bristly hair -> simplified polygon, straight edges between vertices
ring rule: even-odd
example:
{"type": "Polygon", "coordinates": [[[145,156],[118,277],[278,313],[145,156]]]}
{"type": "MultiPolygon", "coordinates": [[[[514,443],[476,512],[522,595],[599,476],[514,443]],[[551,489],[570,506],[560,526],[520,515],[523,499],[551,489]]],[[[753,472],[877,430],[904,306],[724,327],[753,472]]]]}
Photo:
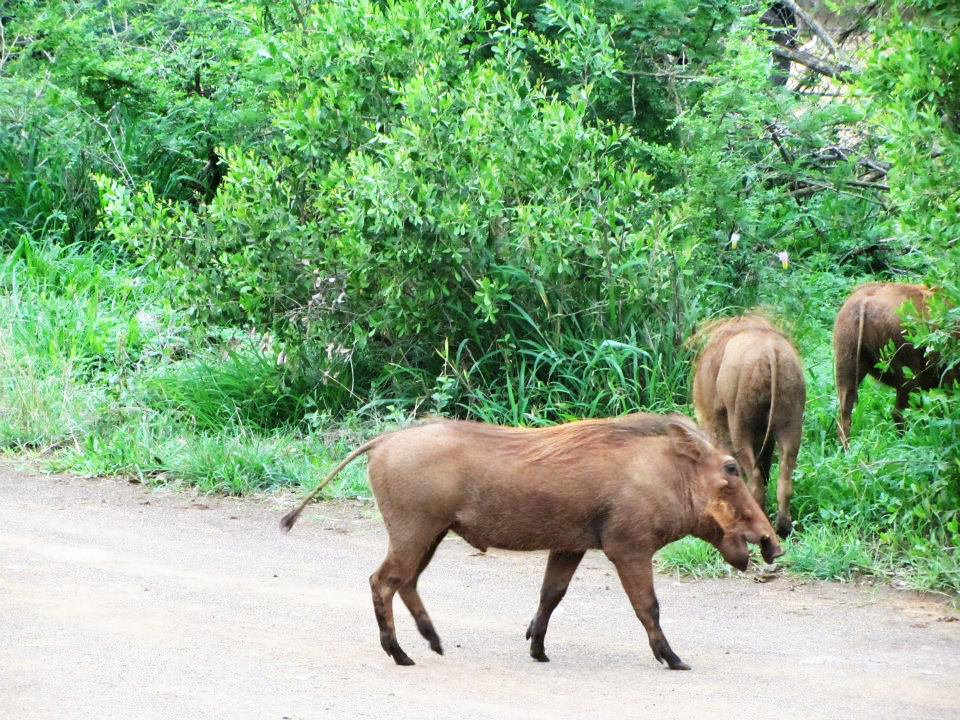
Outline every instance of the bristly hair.
{"type": "Polygon", "coordinates": [[[697,428],[690,419],[680,415],[658,415],[639,413],[615,418],[589,419],[542,428],[524,428],[488,425],[480,423],[460,422],[462,429],[498,442],[499,448],[529,462],[574,460],[586,449],[596,449],[597,445],[620,447],[638,438],[666,435],[669,422],[684,422],[692,428],[697,428]]]}
{"type": "Polygon", "coordinates": [[[687,341],[688,346],[697,349],[696,355],[693,365],[695,368],[707,347],[726,341],[730,336],[745,331],[769,332],[780,336],[793,345],[792,339],[774,320],[769,309],[757,307],[744,314],[732,317],[722,317],[711,320],[700,327],[687,341]]]}
{"type": "Polygon", "coordinates": [[[718,317],[706,322],[695,331],[687,341],[688,345],[702,350],[705,345],[716,337],[722,337],[742,331],[751,329],[774,332],[788,339],[787,334],[782,330],[774,319],[772,311],[765,307],[756,307],[742,314],[730,317],[718,317]]]}

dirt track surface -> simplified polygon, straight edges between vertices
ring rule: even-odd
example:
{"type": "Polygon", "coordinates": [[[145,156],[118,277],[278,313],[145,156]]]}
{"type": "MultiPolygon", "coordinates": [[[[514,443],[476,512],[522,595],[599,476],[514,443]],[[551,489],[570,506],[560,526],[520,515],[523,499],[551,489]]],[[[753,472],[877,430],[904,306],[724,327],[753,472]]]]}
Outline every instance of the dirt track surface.
{"type": "Polygon", "coordinates": [[[295,503],[290,494],[241,501],[142,488],[119,480],[89,480],[28,474],[0,465],[0,715],[6,718],[282,719],[329,718],[696,718],[947,718],[960,716],[960,621],[947,605],[908,593],[865,589],[782,577],[762,585],[745,576],[721,581],[687,581],[660,574],[656,579],[665,635],[692,672],[669,672],[655,661],[611,566],[600,553],[588,553],[552,623],[545,642],[550,664],[530,659],[523,631],[535,611],[545,555],[491,551],[482,556],[456,537],[447,538],[420,582],[421,593],[445,646],[445,657],[431,653],[397,598],[399,642],[419,664],[400,669],[381,650],[366,579],[383,558],[387,540],[371,503],[319,504],[310,508],[289,536],[278,533],[278,518],[295,503]]]}

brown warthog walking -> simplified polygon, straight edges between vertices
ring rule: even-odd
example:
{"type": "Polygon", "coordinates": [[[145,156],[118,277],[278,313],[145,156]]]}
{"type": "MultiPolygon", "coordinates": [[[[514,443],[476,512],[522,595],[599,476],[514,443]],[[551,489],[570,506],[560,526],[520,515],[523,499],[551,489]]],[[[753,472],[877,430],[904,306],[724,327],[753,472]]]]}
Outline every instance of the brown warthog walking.
{"type": "Polygon", "coordinates": [[[927,303],[933,292],[923,285],[891,283],[875,283],[858,286],[850,295],[839,310],[834,327],[833,337],[836,385],[839,403],[838,436],[844,449],[848,448],[852,411],[857,399],[859,385],[868,374],[896,390],[895,406],[892,416],[898,426],[902,426],[902,411],[907,407],[910,393],[919,390],[950,386],[954,380],[960,381],[960,367],[947,371],[936,354],[928,354],[911,344],[904,336],[900,316],[901,308],[909,301],[916,316],[926,318],[928,314],[927,303]],[[892,344],[893,352],[883,370],[878,367],[885,349],[892,344]]]}
{"type": "Polygon", "coordinates": [[[782,537],[789,535],[793,526],[789,507],[792,494],[792,477],[801,440],[803,416],[806,393],[801,360],[789,338],[760,313],[712,322],[699,332],[708,339],[696,362],[692,395],[697,417],[716,443],[730,451],[740,463],[755,499],[763,508],[775,444],[779,449],[780,470],[777,485],[777,532],[782,537]]]}
{"type": "Polygon", "coordinates": [[[398,592],[433,651],[442,654],[441,642],[417,592],[417,581],[444,537],[451,529],[477,549],[550,550],[538,609],[527,631],[532,657],[545,662],[544,640],[550,615],[560,601],[586,549],[601,549],[612,561],[636,613],[645,628],[655,658],[673,669],[689,669],[669,647],[659,625],[659,605],[654,592],[652,558],[658,548],[690,534],[713,544],[733,567],[746,569],[749,558],[747,542],[759,544],[768,563],[781,554],[768,521],[741,481],[735,460],[712,445],[704,433],[685,417],[638,414],[613,419],[580,421],[547,428],[515,428],[446,420],[381,435],[350,453],[300,505],[281,520],[281,529],[289,530],[304,507],[331,478],[356,457],[368,452],[368,476],[389,536],[388,556],[369,580],[382,648],[400,665],[414,664],[397,642],[393,614],[393,597],[398,592]]]}

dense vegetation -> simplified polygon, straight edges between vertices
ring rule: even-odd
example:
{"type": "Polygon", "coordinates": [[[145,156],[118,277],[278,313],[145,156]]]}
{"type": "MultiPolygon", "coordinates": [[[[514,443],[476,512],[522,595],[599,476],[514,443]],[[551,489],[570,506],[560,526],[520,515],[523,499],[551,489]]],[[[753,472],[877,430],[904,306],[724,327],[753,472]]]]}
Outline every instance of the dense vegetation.
{"type": "MultiPolygon", "coordinates": [[[[960,363],[960,275],[960,11],[951,0],[847,2],[838,33],[800,33],[796,39],[821,38],[788,83],[770,53],[776,36],[764,7],[738,0],[554,1],[410,0],[267,3],[253,0],[0,0],[0,445],[34,453],[52,468],[195,484],[206,490],[239,493],[293,484],[310,487],[357,438],[428,413],[527,425],[645,410],[687,412],[692,332],[703,320],[762,304],[792,332],[806,363],[808,398],[787,564],[816,576],[893,575],[913,586],[960,592],[960,406],[958,396],[935,391],[916,398],[902,435],[889,422],[893,391],[867,381],[855,414],[851,452],[838,450],[830,336],[835,311],[854,284],[875,278],[926,281],[943,289],[932,325],[915,328],[917,341],[960,363]],[[830,34],[848,42],[828,52],[830,34]]],[[[665,551],[662,563],[713,573],[717,562],[692,540],[665,551]]],[[[366,494],[361,470],[353,468],[333,492],[366,494]]]]}

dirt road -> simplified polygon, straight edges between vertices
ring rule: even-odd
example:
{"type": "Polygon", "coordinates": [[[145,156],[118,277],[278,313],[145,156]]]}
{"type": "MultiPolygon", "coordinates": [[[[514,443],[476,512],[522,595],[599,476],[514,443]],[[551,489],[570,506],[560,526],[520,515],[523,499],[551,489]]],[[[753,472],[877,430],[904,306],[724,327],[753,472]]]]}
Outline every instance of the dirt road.
{"type": "Polygon", "coordinates": [[[385,554],[385,537],[371,503],[321,504],[311,508],[289,536],[277,531],[278,518],[294,503],[291,494],[242,501],[147,489],[116,480],[83,480],[27,474],[0,465],[0,716],[17,720],[91,718],[157,719],[456,718],[778,718],[948,718],[960,715],[960,622],[948,606],[910,594],[802,582],[789,576],[761,585],[746,577],[704,583],[657,576],[664,631],[676,651],[694,670],[674,673],[657,664],[608,561],[597,552],[587,555],[547,634],[547,665],[529,658],[523,631],[535,608],[545,555],[491,551],[482,556],[457,538],[447,538],[420,582],[421,593],[447,649],[444,658],[430,652],[397,599],[398,634],[417,666],[400,669],[381,651],[366,580],[385,554]]]}

